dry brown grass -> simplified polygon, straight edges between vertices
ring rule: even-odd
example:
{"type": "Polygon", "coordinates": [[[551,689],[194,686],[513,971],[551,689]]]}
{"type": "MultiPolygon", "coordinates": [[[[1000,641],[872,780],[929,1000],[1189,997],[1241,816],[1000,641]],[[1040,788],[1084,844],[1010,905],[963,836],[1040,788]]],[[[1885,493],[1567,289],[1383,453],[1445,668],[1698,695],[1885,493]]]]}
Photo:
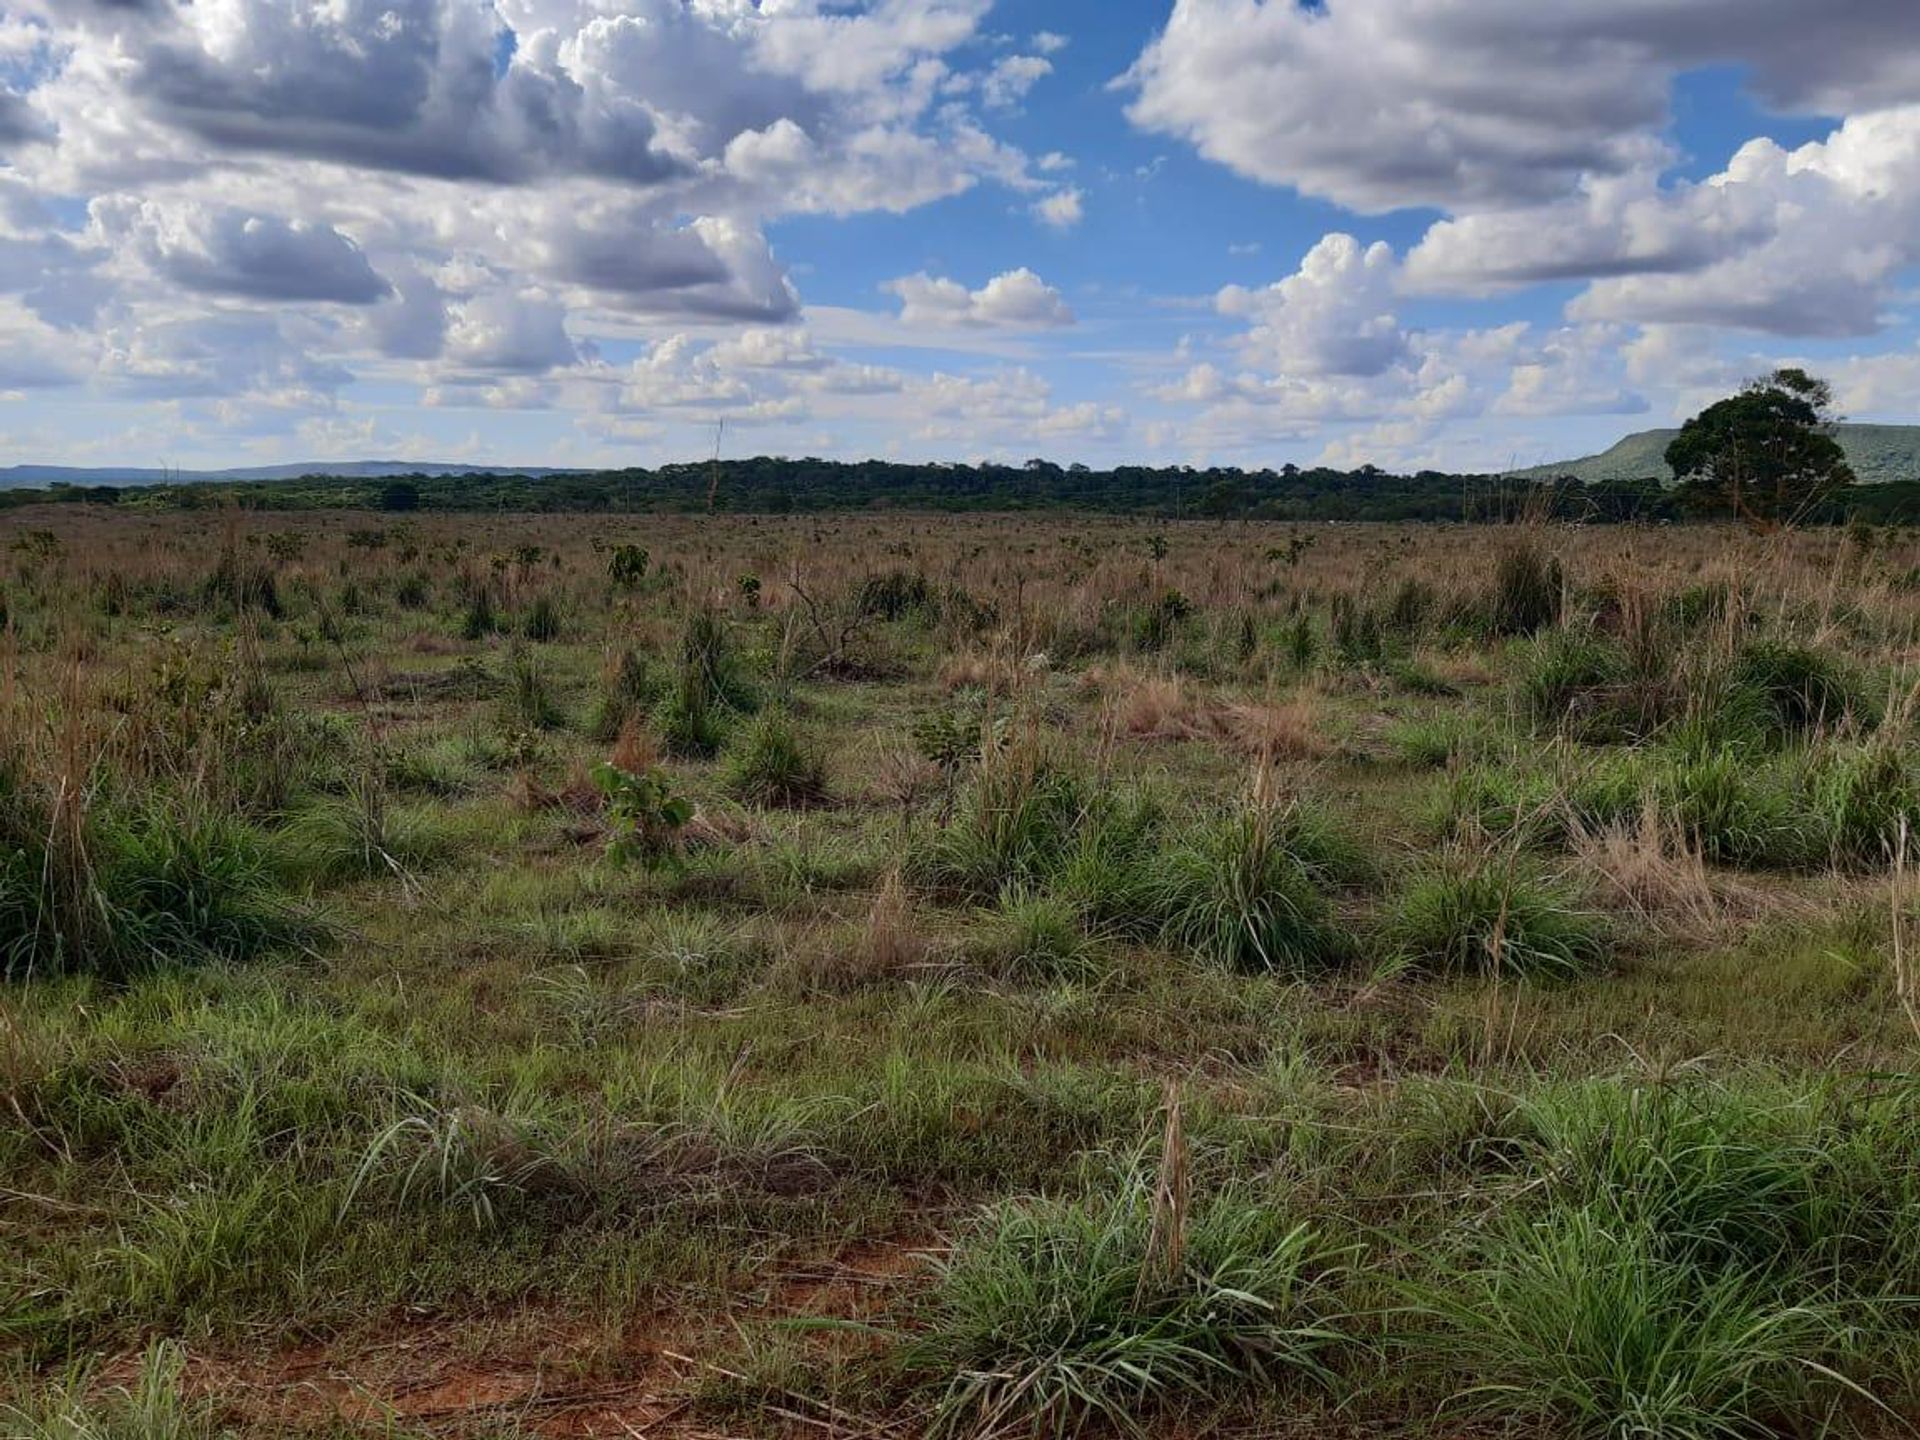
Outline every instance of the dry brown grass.
{"type": "Polygon", "coordinates": [[[1575,876],[1591,888],[1609,909],[1633,918],[1664,941],[1704,946],[1734,943],[1739,929],[1762,919],[1790,915],[1803,907],[1803,901],[1792,887],[1767,887],[1710,867],[1683,829],[1648,796],[1634,821],[1591,829],[1573,824],[1569,841],[1575,876]]]}
{"type": "Polygon", "coordinates": [[[1145,674],[1124,665],[1091,672],[1084,685],[1110,696],[1111,725],[1117,734],[1133,739],[1151,741],[1204,741],[1222,743],[1246,757],[1279,760],[1309,760],[1325,758],[1333,748],[1325,734],[1321,709],[1313,697],[1303,694],[1281,701],[1222,700],[1193,682],[1174,675],[1145,674]]]}
{"type": "Polygon", "coordinates": [[[788,983],[803,991],[845,993],[865,986],[904,979],[926,964],[933,948],[924,929],[914,895],[896,868],[887,874],[858,929],[851,931],[841,925],[816,930],[786,952],[781,968],[788,983]]]}

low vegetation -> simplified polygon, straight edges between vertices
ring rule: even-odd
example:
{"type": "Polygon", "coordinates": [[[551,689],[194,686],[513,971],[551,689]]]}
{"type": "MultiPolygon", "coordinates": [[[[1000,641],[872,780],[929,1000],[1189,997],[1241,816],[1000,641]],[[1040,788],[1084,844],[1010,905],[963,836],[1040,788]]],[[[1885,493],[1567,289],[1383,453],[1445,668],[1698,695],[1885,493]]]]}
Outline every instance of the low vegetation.
{"type": "Polygon", "coordinates": [[[1920,1411],[1920,886],[1915,883],[1920,545],[1910,530],[1316,525],[1259,520],[804,514],[651,519],[438,513],[427,485],[420,513],[201,513],[71,503],[10,510],[0,522],[0,1430],[25,1437],[1006,1435],[1893,1437],[1920,1411]]]}

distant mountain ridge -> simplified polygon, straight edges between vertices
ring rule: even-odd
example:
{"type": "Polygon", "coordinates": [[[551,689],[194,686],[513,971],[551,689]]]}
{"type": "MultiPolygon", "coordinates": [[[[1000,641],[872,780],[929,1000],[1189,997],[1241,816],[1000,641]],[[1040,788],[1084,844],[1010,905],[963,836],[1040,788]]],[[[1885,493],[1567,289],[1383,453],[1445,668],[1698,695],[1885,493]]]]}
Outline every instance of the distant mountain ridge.
{"type": "MultiPolygon", "coordinates": [[[[1572,460],[1535,466],[1510,472],[1514,477],[1530,479],[1576,478],[1586,483],[1654,478],[1665,482],[1674,478],[1663,457],[1667,447],[1679,432],[1676,428],[1646,430],[1627,436],[1602,453],[1572,460]]],[[[1920,425],[1849,423],[1837,425],[1836,434],[1859,481],[1865,484],[1920,479],[1920,425]]]]}
{"type": "Polygon", "coordinates": [[[351,462],[306,462],[209,470],[185,470],[133,467],[79,467],[23,464],[0,468],[0,488],[43,488],[53,484],[133,486],[231,481],[289,480],[313,476],[365,479],[383,479],[403,476],[520,475],[539,477],[579,473],[575,468],[414,461],[372,460],[351,462]]]}

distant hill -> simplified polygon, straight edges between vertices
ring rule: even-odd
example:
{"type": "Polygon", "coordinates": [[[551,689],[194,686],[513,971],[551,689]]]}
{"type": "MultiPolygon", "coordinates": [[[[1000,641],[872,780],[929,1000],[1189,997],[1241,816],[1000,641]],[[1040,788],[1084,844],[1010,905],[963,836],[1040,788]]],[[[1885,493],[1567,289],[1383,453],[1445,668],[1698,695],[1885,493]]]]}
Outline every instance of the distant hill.
{"type": "Polygon", "coordinates": [[[294,480],[314,476],[360,479],[384,479],[409,475],[445,476],[504,475],[539,477],[577,473],[566,468],[379,460],[351,462],[308,462],[200,471],[129,467],[74,467],[26,464],[0,468],[0,488],[44,488],[53,484],[134,486],[252,481],[294,480]]]}
{"type": "MultiPolygon", "coordinates": [[[[1588,483],[1652,478],[1667,481],[1673,478],[1664,460],[1664,451],[1679,431],[1671,428],[1649,430],[1629,435],[1601,454],[1513,471],[1515,477],[1531,479],[1576,478],[1588,483]]],[[[1836,428],[1838,437],[1861,483],[1920,480],[1920,425],[1842,423],[1836,428]]]]}

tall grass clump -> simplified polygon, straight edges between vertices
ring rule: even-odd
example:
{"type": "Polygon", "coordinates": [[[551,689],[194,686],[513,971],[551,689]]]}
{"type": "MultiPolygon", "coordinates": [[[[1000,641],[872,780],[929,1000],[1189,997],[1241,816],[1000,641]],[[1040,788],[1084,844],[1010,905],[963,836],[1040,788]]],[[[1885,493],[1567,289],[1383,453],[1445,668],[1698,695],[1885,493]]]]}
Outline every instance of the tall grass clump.
{"type": "Polygon", "coordinates": [[[798,730],[789,714],[782,710],[770,709],[761,713],[741,734],[727,754],[722,777],[723,788],[735,798],[753,804],[780,807],[800,807],[822,803],[828,794],[825,759],[813,742],[798,730]]]}
{"type": "Polygon", "coordinates": [[[18,763],[0,762],[0,973],[10,978],[79,970],[119,978],[164,961],[243,960],[277,947],[305,943],[315,933],[312,921],[294,908],[275,884],[266,848],[258,834],[239,821],[208,813],[188,800],[154,795],[113,799],[63,786],[51,794],[24,778],[18,763]]]}
{"type": "Polygon", "coordinates": [[[1478,1256],[1428,1306],[1445,1328],[1429,1341],[1470,1383],[1455,1403],[1523,1427],[1546,1425],[1584,1440],[1735,1440],[1776,1435],[1790,1416],[1812,1422],[1822,1412],[1816,1398],[1835,1389],[1815,1366],[1845,1325],[1830,1307],[1775,1298],[1737,1272],[1704,1274],[1688,1262],[1662,1258],[1658,1237],[1647,1225],[1616,1222],[1578,1210],[1547,1225],[1503,1218],[1478,1256]]]}
{"type": "Polygon", "coordinates": [[[656,714],[656,724],[668,754],[683,758],[711,759],[721,748],[730,715],[751,712],[759,705],[757,696],[733,650],[724,622],[713,611],[702,609],[689,614],[683,631],[678,661],[673,678],[656,714]]]}
{"type": "Polygon", "coordinates": [[[1534,542],[1524,541],[1508,545],[1499,552],[1487,605],[1488,624],[1493,634],[1507,636],[1532,635],[1558,624],[1563,606],[1564,575],[1558,559],[1543,552],[1534,542]]]}
{"type": "Polygon", "coordinates": [[[451,835],[440,814],[429,807],[394,804],[379,781],[369,778],[356,781],[343,796],[323,798],[294,815],[279,837],[283,868],[306,884],[324,886],[371,878],[394,877],[403,880],[443,858],[451,848],[451,835]]]}
{"type": "Polygon", "coordinates": [[[1009,886],[1043,887],[1065,864],[1090,801],[1082,778],[1045,755],[1035,743],[1023,741],[985,751],[971,781],[959,796],[953,817],[913,846],[909,867],[916,878],[946,891],[985,901],[1009,886]]]}
{"type": "Polygon", "coordinates": [[[1516,1113],[1515,1196],[1494,1224],[1464,1233],[1459,1252],[1441,1257],[1418,1305],[1439,1327],[1421,1338],[1456,1376],[1459,1402],[1512,1424],[1551,1425],[1579,1437],[1677,1436],[1685,1440],[1845,1431],[1842,1406],[1888,1419],[1869,1388],[1900,1343],[1917,1273],[1912,1256],[1920,1131],[1912,1118],[1910,1085],[1888,1093],[1830,1082],[1781,1082],[1757,1077],[1637,1084],[1605,1079],[1553,1086],[1523,1102],[1516,1113]]]}
{"type": "Polygon", "coordinates": [[[1877,737],[1865,745],[1828,751],[1810,760],[1803,781],[1811,826],[1824,842],[1827,859],[1836,866],[1851,869],[1884,869],[1894,858],[1901,833],[1920,829],[1920,777],[1909,749],[1890,737],[1877,737]]]}
{"type": "Polygon", "coordinates": [[[1558,728],[1582,739],[1599,741],[1636,737],[1660,718],[1641,686],[1636,686],[1626,651],[1612,641],[1589,631],[1568,629],[1551,632],[1534,645],[1516,684],[1521,708],[1536,728],[1558,728]]]}
{"type": "Polygon", "coordinates": [[[1346,937],[1336,924],[1323,887],[1350,864],[1332,831],[1304,817],[1304,812],[1257,797],[1240,808],[1199,825],[1157,865],[1155,904],[1166,942],[1229,968],[1248,971],[1323,969],[1345,953],[1346,937]]]}
{"type": "Polygon", "coordinates": [[[1749,639],[1737,651],[1728,674],[1731,688],[1747,699],[1771,738],[1798,739],[1818,729],[1831,729],[1847,718],[1871,719],[1864,697],[1832,657],[1818,650],[1775,639],[1749,639]]]}
{"type": "Polygon", "coordinates": [[[1164,843],[1166,816],[1159,798],[1146,790],[1104,790],[1098,793],[1082,817],[1054,884],[1054,893],[1073,905],[1086,925],[1099,934],[1135,940],[1149,939],[1157,930],[1158,883],[1154,866],[1164,843]]]}
{"type": "Polygon", "coordinates": [[[0,1432],[15,1440],[215,1440],[225,1432],[217,1424],[212,1403],[188,1398],[184,1386],[185,1356],[177,1342],[161,1341],[148,1345],[132,1384],[107,1387],[92,1385],[90,1372],[82,1366],[35,1398],[0,1404],[0,1432]]]}
{"type": "Polygon", "coordinates": [[[506,691],[502,704],[502,720],[511,728],[532,731],[563,729],[567,722],[566,712],[554,695],[551,684],[536,658],[530,653],[516,646],[509,659],[506,691]]]}
{"type": "Polygon", "coordinates": [[[1143,1420],[1162,1407],[1224,1401],[1255,1388],[1325,1389],[1333,1382],[1327,1361],[1343,1339],[1338,1293],[1341,1266],[1312,1228],[1245,1190],[1219,1193],[1184,1214],[1158,1202],[1152,1177],[1134,1175],[1114,1192],[1069,1199],[1020,1199],[997,1204],[982,1214],[943,1264],[926,1311],[927,1331],[910,1346],[910,1364],[938,1379],[935,1430],[945,1435],[1076,1435],[1096,1428],[1141,1433],[1143,1420]]]}
{"type": "Polygon", "coordinates": [[[602,743],[610,743],[617,739],[630,720],[643,717],[661,697],[661,686],[644,658],[629,647],[609,662],[602,675],[601,692],[588,727],[591,738],[602,743]]]}
{"type": "Polygon", "coordinates": [[[1098,973],[1098,952],[1083,930],[1080,913],[1070,901],[1058,895],[1013,889],[1003,894],[995,908],[987,914],[973,949],[977,959],[994,972],[1014,979],[1046,982],[1081,980],[1098,973]]]}
{"type": "Polygon", "coordinates": [[[1564,978],[1591,968],[1605,953],[1598,918],[1580,908],[1563,889],[1531,874],[1505,856],[1459,856],[1416,877],[1399,898],[1386,923],[1385,939],[1395,961],[1416,970],[1533,978],[1564,978]]]}

